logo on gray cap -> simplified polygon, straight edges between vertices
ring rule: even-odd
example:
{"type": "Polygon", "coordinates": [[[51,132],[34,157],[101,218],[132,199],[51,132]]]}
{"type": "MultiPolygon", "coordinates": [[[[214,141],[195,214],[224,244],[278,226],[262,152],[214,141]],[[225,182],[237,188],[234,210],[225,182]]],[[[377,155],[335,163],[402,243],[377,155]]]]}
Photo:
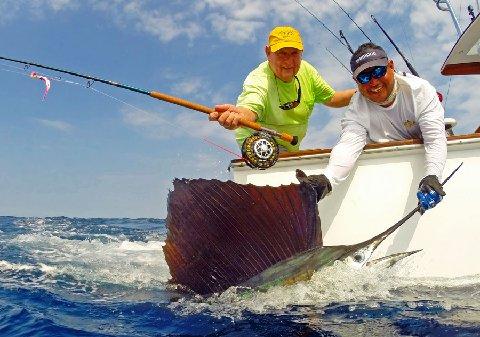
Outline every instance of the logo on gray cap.
{"type": "Polygon", "coordinates": [[[386,66],[388,62],[388,58],[384,50],[379,47],[377,48],[369,48],[364,51],[360,56],[356,55],[352,55],[352,58],[350,62],[351,69],[354,77],[357,77],[360,73],[366,69],[377,66],[386,66]],[[355,59],[354,56],[358,56],[355,59]]]}

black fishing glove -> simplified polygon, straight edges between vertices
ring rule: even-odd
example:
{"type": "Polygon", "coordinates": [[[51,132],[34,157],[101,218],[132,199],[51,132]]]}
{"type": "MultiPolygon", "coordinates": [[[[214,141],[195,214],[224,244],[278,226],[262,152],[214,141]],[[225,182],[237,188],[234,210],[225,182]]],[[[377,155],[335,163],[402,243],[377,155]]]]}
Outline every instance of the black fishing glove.
{"type": "Polygon", "coordinates": [[[443,199],[441,198],[447,194],[444,191],[442,186],[438,180],[437,176],[433,175],[428,175],[422,179],[419,185],[419,189],[417,193],[417,197],[419,201],[420,211],[422,215],[425,211],[434,207],[443,199]]]}
{"type": "Polygon", "coordinates": [[[296,171],[296,177],[299,182],[308,184],[310,186],[316,191],[317,198],[317,202],[324,198],[330,191],[331,193],[332,188],[331,184],[329,180],[324,174],[318,175],[311,175],[307,176],[302,170],[298,169],[296,171]]]}
{"type": "Polygon", "coordinates": [[[433,175],[428,175],[421,180],[419,184],[419,191],[424,192],[422,193],[427,193],[433,190],[442,197],[446,195],[441,184],[438,179],[437,176],[433,175]]]}

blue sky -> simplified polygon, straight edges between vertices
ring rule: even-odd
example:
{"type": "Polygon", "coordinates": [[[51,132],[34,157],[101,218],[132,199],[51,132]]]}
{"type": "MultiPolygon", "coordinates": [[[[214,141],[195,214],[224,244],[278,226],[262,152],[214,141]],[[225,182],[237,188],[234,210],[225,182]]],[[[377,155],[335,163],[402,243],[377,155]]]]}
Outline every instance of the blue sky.
{"type": "MultiPolygon", "coordinates": [[[[94,90],[85,88],[84,80],[34,68],[25,71],[20,65],[0,61],[0,97],[2,104],[0,116],[0,215],[34,216],[121,217],[166,217],[166,195],[174,178],[215,178],[224,180],[232,178],[227,169],[232,155],[206,142],[203,138],[239,153],[231,133],[210,122],[204,114],[155,100],[150,97],[95,83],[94,90]],[[33,69],[49,77],[62,76],[59,81],[52,80],[52,88],[43,102],[44,84],[27,76],[33,69]]],[[[265,58],[263,50],[268,33],[274,25],[293,25],[301,31],[305,46],[304,58],[317,67],[322,76],[338,90],[354,86],[350,76],[324,48],[328,48],[347,66],[350,54],[327,30],[293,0],[264,1],[260,0],[137,1],[133,0],[2,0],[0,4],[0,24],[1,56],[27,60],[91,75],[150,90],[155,90],[209,106],[219,103],[236,102],[245,75],[265,58]]],[[[446,114],[458,120],[457,133],[470,133],[479,125],[478,96],[479,77],[446,78],[439,75],[440,68],[457,36],[448,13],[437,10],[433,1],[338,0],[373,40],[385,48],[400,70],[406,70],[405,64],[369,18],[373,13],[397,43],[422,77],[427,78],[446,97],[446,114]]],[[[317,106],[303,148],[331,147],[340,133],[339,120],[343,110],[317,106]]],[[[366,39],[333,1],[305,1],[304,4],[334,32],[342,29],[354,48],[366,39]]],[[[468,23],[467,2],[451,0],[463,29],[468,23]]]]}

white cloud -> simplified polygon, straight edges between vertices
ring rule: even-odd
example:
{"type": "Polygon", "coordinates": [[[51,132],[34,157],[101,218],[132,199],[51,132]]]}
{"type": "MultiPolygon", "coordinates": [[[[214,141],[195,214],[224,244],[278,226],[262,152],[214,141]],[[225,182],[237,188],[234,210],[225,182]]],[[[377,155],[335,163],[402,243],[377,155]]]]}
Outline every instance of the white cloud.
{"type": "Polygon", "coordinates": [[[124,123],[135,128],[139,132],[150,138],[157,139],[171,139],[185,137],[191,137],[198,140],[207,138],[206,142],[214,143],[219,146],[229,146],[235,149],[236,145],[232,132],[221,127],[215,122],[210,122],[206,114],[191,110],[186,110],[183,108],[179,108],[173,105],[165,105],[173,108],[166,113],[167,117],[164,117],[162,113],[155,113],[136,108],[129,107],[122,110],[124,123]]]}
{"type": "Polygon", "coordinates": [[[208,115],[193,111],[186,111],[178,114],[175,119],[175,124],[176,124],[182,127],[184,131],[193,136],[199,138],[211,138],[223,144],[228,143],[232,145],[237,143],[234,143],[232,131],[227,130],[219,126],[217,122],[212,122],[208,120],[208,115]]]}
{"type": "Polygon", "coordinates": [[[0,2],[0,23],[4,23],[10,21],[18,12],[22,4],[16,1],[5,0],[5,1],[0,2]]]}
{"type": "Polygon", "coordinates": [[[264,18],[265,9],[271,6],[267,3],[269,2],[258,0],[242,0],[238,1],[220,0],[205,0],[205,2],[209,8],[214,10],[218,10],[229,16],[238,20],[248,21],[253,20],[259,20],[264,18]]]}
{"type": "Polygon", "coordinates": [[[301,145],[301,149],[331,148],[337,141],[341,132],[340,121],[342,114],[342,109],[330,109],[322,108],[321,113],[325,113],[325,109],[330,116],[324,119],[328,120],[324,125],[323,122],[317,123],[310,123],[307,134],[303,141],[301,145]]]}
{"type": "Polygon", "coordinates": [[[193,77],[195,78],[190,78],[181,80],[173,85],[172,89],[174,93],[181,94],[186,96],[190,96],[194,94],[196,94],[201,91],[203,84],[204,86],[204,82],[201,78],[197,77],[193,77]]]}
{"type": "Polygon", "coordinates": [[[182,35],[186,35],[189,39],[193,39],[201,33],[201,28],[197,22],[190,21],[184,11],[176,13],[163,10],[157,10],[145,9],[141,7],[140,3],[136,2],[128,2],[123,9],[123,13],[130,19],[135,22],[135,27],[139,30],[151,34],[164,42],[170,41],[182,35]]]}
{"type": "Polygon", "coordinates": [[[215,32],[222,38],[236,44],[242,44],[247,42],[251,42],[255,41],[255,32],[258,28],[263,27],[263,23],[261,22],[250,21],[246,20],[246,21],[230,18],[222,14],[215,13],[208,16],[208,20],[209,20],[215,32]]]}
{"type": "Polygon", "coordinates": [[[31,18],[43,19],[46,18],[46,13],[50,10],[57,12],[65,10],[78,8],[78,3],[73,0],[2,0],[0,3],[0,23],[5,23],[27,12],[29,16],[31,18]]]}
{"type": "Polygon", "coordinates": [[[154,113],[131,106],[122,109],[123,119],[124,123],[133,127],[147,137],[155,139],[167,139],[173,137],[179,136],[180,132],[179,128],[175,123],[170,121],[159,113],[154,113]]]}
{"type": "Polygon", "coordinates": [[[166,124],[168,124],[167,120],[159,115],[154,113],[138,109],[139,110],[128,109],[123,110],[124,122],[130,125],[142,127],[147,126],[156,126],[166,124]]]}
{"type": "Polygon", "coordinates": [[[69,8],[73,8],[77,7],[78,4],[73,0],[47,0],[47,5],[51,7],[54,11],[60,11],[69,8]]]}
{"type": "Polygon", "coordinates": [[[66,122],[57,120],[39,119],[35,119],[37,122],[46,127],[54,129],[65,132],[69,132],[73,129],[72,125],[66,122]]]}

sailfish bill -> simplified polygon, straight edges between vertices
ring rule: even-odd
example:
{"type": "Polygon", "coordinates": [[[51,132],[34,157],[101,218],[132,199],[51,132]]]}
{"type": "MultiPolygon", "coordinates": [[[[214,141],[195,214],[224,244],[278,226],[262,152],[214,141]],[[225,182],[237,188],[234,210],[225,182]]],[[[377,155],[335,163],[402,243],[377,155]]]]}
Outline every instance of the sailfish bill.
{"type": "MultiPolygon", "coordinates": [[[[332,246],[323,246],[320,222],[315,191],[305,183],[285,185],[279,187],[247,185],[238,184],[231,181],[196,179],[175,179],[173,183],[174,189],[169,193],[166,224],[168,232],[163,250],[172,277],[171,282],[203,295],[224,291],[232,286],[241,286],[264,289],[277,285],[288,285],[309,279],[314,272],[338,260],[342,260],[356,267],[365,266],[380,243],[400,226],[403,222],[396,224],[369,240],[354,245],[332,246]]],[[[417,251],[384,258],[380,263],[389,265],[417,251]]]]}

